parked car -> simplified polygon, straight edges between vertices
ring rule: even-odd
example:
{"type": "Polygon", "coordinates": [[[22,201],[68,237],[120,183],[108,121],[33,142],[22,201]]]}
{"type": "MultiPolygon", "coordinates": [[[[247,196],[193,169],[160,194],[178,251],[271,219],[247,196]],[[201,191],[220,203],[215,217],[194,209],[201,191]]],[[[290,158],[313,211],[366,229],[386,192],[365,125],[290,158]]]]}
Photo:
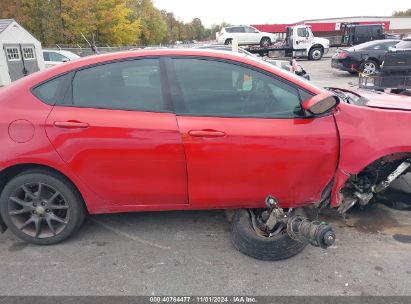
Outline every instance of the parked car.
{"type": "Polygon", "coordinates": [[[346,71],[352,74],[356,74],[359,72],[369,75],[373,74],[379,70],[386,52],[400,42],[402,40],[389,39],[385,40],[377,40],[368,42],[343,50],[339,50],[333,55],[331,63],[332,68],[346,71]]]}
{"type": "Polygon", "coordinates": [[[234,246],[242,252],[259,259],[272,260],[284,259],[297,254],[309,243],[324,248],[333,244],[336,237],[332,227],[316,218],[312,221],[304,217],[302,207],[322,208],[335,207],[343,214],[356,203],[365,205],[398,177],[408,172],[411,165],[411,137],[404,129],[411,119],[411,104],[407,97],[362,91],[354,92],[338,89],[324,90],[301,78],[251,56],[210,50],[180,49],[160,49],[113,53],[82,58],[21,79],[0,91],[0,141],[3,149],[0,155],[0,227],[9,229],[21,239],[37,244],[53,244],[64,240],[80,228],[86,214],[166,210],[233,209],[232,239],[234,246]]]}
{"type": "Polygon", "coordinates": [[[359,82],[359,86],[363,88],[381,91],[386,91],[388,90],[392,93],[401,94],[411,96],[411,41],[402,41],[394,48],[389,51],[385,54],[383,63],[380,71],[372,75],[360,75],[359,82]]]}
{"type": "Polygon", "coordinates": [[[46,67],[52,67],[59,64],[80,58],[78,55],[69,51],[63,50],[43,50],[43,55],[46,67]]]}
{"type": "MultiPolygon", "coordinates": [[[[292,71],[292,66],[290,61],[284,60],[278,60],[267,57],[263,57],[256,54],[251,53],[243,48],[239,47],[237,52],[250,56],[258,58],[273,65],[288,71],[292,71]]],[[[210,49],[226,51],[233,51],[233,50],[232,46],[226,45],[217,45],[213,44],[215,45],[204,45],[196,47],[198,49],[210,49]]],[[[308,80],[310,80],[310,76],[304,68],[299,64],[297,64],[297,68],[294,72],[295,74],[304,78],[308,80]]]]}
{"type": "Polygon", "coordinates": [[[247,45],[258,44],[263,47],[267,47],[277,40],[277,36],[274,34],[265,32],[261,32],[257,29],[253,27],[249,26],[239,25],[241,26],[233,26],[222,28],[220,32],[216,33],[217,43],[222,44],[228,45],[232,43],[233,39],[237,40],[239,45],[247,45]]]}

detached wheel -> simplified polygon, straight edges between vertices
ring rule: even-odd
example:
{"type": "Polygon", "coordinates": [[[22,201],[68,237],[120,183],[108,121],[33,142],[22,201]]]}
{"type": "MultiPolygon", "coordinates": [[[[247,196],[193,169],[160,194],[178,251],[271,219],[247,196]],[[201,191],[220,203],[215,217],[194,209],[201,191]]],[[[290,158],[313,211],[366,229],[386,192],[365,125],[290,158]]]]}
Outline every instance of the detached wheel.
{"type": "Polygon", "coordinates": [[[263,47],[267,47],[271,45],[271,39],[268,37],[263,37],[260,42],[260,46],[263,47]]]}
{"type": "Polygon", "coordinates": [[[371,60],[367,60],[361,64],[360,67],[360,71],[364,74],[368,75],[372,75],[376,73],[379,69],[379,65],[375,61],[371,60]]]}
{"type": "Polygon", "coordinates": [[[44,170],[33,170],[21,174],[12,179],[5,187],[0,198],[0,210],[2,218],[11,231],[18,237],[23,240],[34,244],[45,245],[55,244],[64,240],[74,233],[81,225],[85,217],[86,213],[85,207],[79,194],[67,180],[52,172],[44,170]]]}
{"type": "Polygon", "coordinates": [[[251,209],[250,211],[242,209],[241,210],[237,210],[232,223],[232,242],[235,248],[241,252],[249,256],[260,260],[273,261],[286,259],[296,255],[301,252],[306,247],[307,243],[296,241],[289,237],[286,231],[286,227],[277,227],[275,232],[270,236],[264,232],[254,228],[251,212],[253,212],[251,209]]]}
{"type": "Polygon", "coordinates": [[[308,58],[310,59],[308,60],[312,60],[316,61],[321,59],[323,55],[323,50],[320,48],[312,48],[309,52],[308,58]]]}

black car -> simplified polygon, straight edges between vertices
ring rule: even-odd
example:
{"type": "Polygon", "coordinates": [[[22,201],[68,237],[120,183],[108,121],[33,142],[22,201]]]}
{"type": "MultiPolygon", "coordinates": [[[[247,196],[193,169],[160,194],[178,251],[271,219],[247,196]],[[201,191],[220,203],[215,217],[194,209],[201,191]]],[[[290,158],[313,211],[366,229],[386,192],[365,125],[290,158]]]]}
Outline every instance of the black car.
{"type": "Polygon", "coordinates": [[[340,70],[347,71],[353,74],[360,72],[368,75],[373,74],[380,69],[384,56],[389,49],[395,47],[402,40],[387,39],[389,40],[377,40],[368,42],[343,50],[337,51],[334,55],[331,62],[332,67],[340,70]]]}

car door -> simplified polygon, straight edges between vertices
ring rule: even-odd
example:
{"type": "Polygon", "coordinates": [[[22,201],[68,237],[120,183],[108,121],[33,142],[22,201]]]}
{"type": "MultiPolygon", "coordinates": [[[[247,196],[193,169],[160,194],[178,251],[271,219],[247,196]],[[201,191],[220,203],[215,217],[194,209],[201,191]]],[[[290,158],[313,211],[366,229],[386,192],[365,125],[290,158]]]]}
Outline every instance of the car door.
{"type": "Polygon", "coordinates": [[[236,63],[203,58],[179,58],[171,60],[174,71],[171,75],[174,86],[173,100],[177,105],[177,118],[186,154],[190,204],[197,208],[258,207],[263,206],[265,197],[269,194],[276,196],[284,207],[319,201],[322,191],[332,178],[337,165],[338,153],[338,137],[333,115],[314,118],[305,117],[301,109],[300,100],[313,96],[281,78],[236,63]]]}
{"type": "Polygon", "coordinates": [[[106,63],[74,71],[64,98],[54,107],[46,122],[46,132],[53,145],[70,169],[91,189],[109,204],[125,206],[129,206],[128,210],[142,206],[171,206],[188,203],[186,167],[184,151],[175,115],[163,92],[161,70],[158,57],[106,63]]]}
{"type": "Polygon", "coordinates": [[[260,34],[257,30],[251,27],[244,27],[245,32],[244,36],[245,41],[250,44],[259,44],[261,39],[260,34]]]}

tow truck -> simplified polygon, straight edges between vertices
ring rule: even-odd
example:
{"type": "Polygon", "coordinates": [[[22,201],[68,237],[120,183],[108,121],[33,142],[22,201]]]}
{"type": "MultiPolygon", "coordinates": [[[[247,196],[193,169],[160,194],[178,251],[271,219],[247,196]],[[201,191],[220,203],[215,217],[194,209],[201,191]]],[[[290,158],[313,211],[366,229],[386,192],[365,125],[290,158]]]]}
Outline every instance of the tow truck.
{"type": "Polygon", "coordinates": [[[299,58],[303,57],[312,60],[320,60],[324,54],[328,52],[330,43],[328,39],[316,37],[312,34],[311,26],[307,25],[298,25],[294,26],[287,27],[286,37],[285,40],[277,42],[267,47],[261,47],[251,46],[244,48],[251,53],[258,54],[261,56],[269,56],[270,52],[281,52],[283,57],[290,57],[299,58]]]}

